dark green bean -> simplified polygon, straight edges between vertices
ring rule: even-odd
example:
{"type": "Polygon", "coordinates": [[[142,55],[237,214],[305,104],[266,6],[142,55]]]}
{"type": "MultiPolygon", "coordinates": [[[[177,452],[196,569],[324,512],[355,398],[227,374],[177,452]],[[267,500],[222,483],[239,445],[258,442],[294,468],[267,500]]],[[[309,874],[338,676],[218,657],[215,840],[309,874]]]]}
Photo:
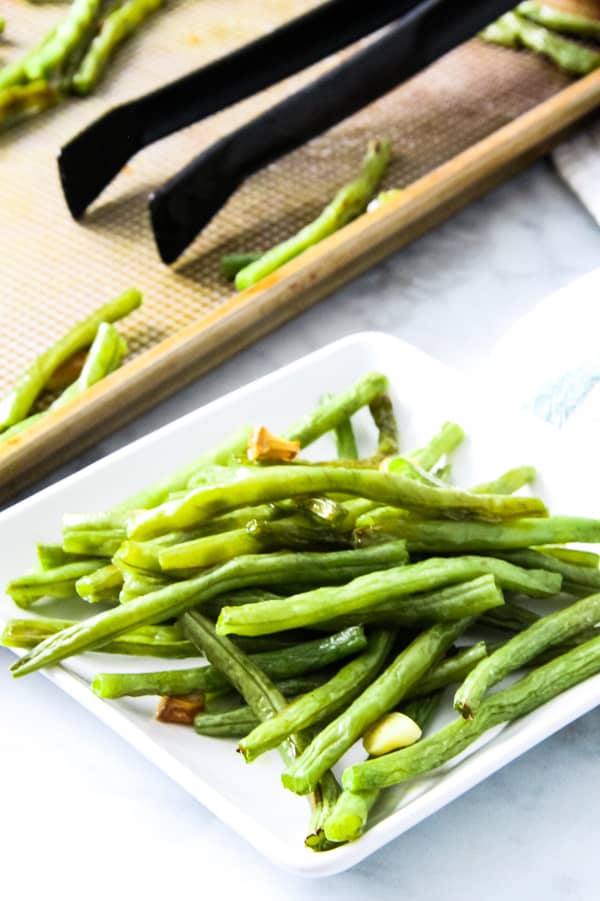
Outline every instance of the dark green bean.
{"type": "MultiPolygon", "coordinates": [[[[230,686],[226,677],[211,665],[197,668],[143,673],[101,673],[95,676],[92,685],[93,690],[98,696],[106,698],[117,698],[125,696],[159,695],[173,695],[178,696],[203,692],[213,693],[227,690],[230,686]]],[[[253,655],[251,659],[270,678],[277,680],[288,678],[317,670],[361,651],[367,646],[363,630],[355,627],[338,633],[284,649],[269,651],[253,655]]]]}

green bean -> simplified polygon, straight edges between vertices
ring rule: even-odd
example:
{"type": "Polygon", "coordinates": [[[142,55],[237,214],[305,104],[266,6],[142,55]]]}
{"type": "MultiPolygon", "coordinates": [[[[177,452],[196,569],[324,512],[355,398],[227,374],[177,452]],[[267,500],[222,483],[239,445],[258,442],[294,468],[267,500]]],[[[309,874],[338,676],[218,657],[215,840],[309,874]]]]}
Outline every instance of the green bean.
{"type": "MultiPolygon", "coordinates": [[[[164,626],[142,626],[124,634],[100,648],[103,653],[114,653],[132,655],[150,656],[173,659],[195,657],[198,653],[195,647],[184,638],[180,626],[164,626]]],[[[45,639],[74,624],[72,620],[42,619],[8,620],[0,639],[0,643],[8,647],[31,649],[45,639]]]]}
{"type": "Polygon", "coordinates": [[[508,470],[495,479],[486,483],[482,483],[471,489],[472,493],[495,494],[511,494],[535,480],[537,473],[534,467],[526,466],[523,466],[508,470]]]}
{"type": "Polygon", "coordinates": [[[414,698],[418,699],[424,696],[430,696],[442,688],[460,682],[477,666],[479,662],[487,657],[488,650],[485,642],[481,641],[473,645],[460,650],[451,656],[445,658],[432,666],[407,694],[405,698],[414,698]]]}
{"type": "Polygon", "coordinates": [[[261,754],[268,750],[276,747],[291,734],[306,728],[324,718],[336,715],[352,701],[367,687],[380,671],[391,650],[394,639],[394,631],[376,630],[369,638],[368,647],[360,655],[340,669],[328,682],[301,698],[289,704],[272,717],[266,720],[258,726],[239,743],[239,749],[248,763],[261,754]]]}
{"type": "Polygon", "coordinates": [[[443,456],[452,452],[461,444],[464,439],[464,432],[460,426],[451,422],[445,422],[438,433],[432,437],[426,445],[412,452],[408,455],[412,461],[425,470],[431,470],[439,461],[443,456]]]}
{"type": "Polygon", "coordinates": [[[36,545],[36,552],[39,564],[42,569],[51,569],[68,563],[79,562],[84,558],[80,555],[66,553],[61,545],[40,543],[36,545]]]}
{"type": "Polygon", "coordinates": [[[487,626],[510,632],[520,632],[539,620],[539,615],[528,609],[505,600],[505,604],[501,607],[498,607],[485,612],[480,619],[481,624],[487,626]]]}
{"type": "Polygon", "coordinates": [[[165,548],[159,552],[158,557],[161,570],[169,572],[208,567],[243,554],[250,554],[281,549],[294,550],[309,550],[351,547],[351,540],[324,523],[318,525],[307,516],[299,514],[274,521],[250,521],[245,528],[213,536],[204,537],[165,548]]]}
{"type": "MultiPolygon", "coordinates": [[[[10,86],[0,87],[0,129],[10,126],[24,117],[44,111],[56,105],[61,98],[60,90],[42,79],[26,84],[14,84],[10,86]]],[[[0,408],[0,415],[6,416],[6,401],[0,408]]],[[[4,417],[2,423],[7,421],[4,417]]]]}
{"type": "Polygon", "coordinates": [[[127,604],[134,600],[156,591],[170,584],[171,580],[162,575],[162,577],[155,574],[123,570],[121,569],[123,584],[119,593],[119,602],[122,604],[127,604]]]}
{"type": "Polygon", "coordinates": [[[127,0],[123,4],[115,9],[104,19],[101,29],[92,42],[71,81],[71,88],[76,94],[85,95],[90,93],[101,77],[111,56],[121,43],[136,31],[150,15],[163,5],[164,0],[127,0]]]}
{"type": "Polygon", "coordinates": [[[329,398],[283,433],[282,437],[290,441],[299,441],[303,449],[328,432],[333,431],[342,423],[363,407],[368,405],[373,399],[387,390],[389,382],[385,376],[377,372],[370,372],[351,387],[329,398]]]}
{"type": "Polygon", "coordinates": [[[84,560],[77,562],[69,563],[50,569],[32,571],[18,578],[11,580],[6,588],[6,592],[19,607],[26,609],[37,600],[46,597],[62,598],[76,595],[75,583],[78,579],[93,572],[102,565],[102,561],[90,560],[84,560]]]}
{"type": "Polygon", "coordinates": [[[546,514],[546,508],[539,499],[527,497],[471,494],[448,487],[433,488],[404,477],[387,472],[329,467],[325,466],[309,468],[281,465],[257,470],[249,468],[246,477],[234,485],[216,486],[193,490],[182,500],[168,502],[151,510],[136,511],[130,515],[128,529],[129,537],[136,539],[152,538],[171,530],[195,526],[210,518],[240,507],[302,495],[341,492],[369,498],[422,513],[436,513],[455,518],[465,516],[494,521],[527,515],[546,514]]]}
{"type": "Polygon", "coordinates": [[[514,48],[523,47],[548,58],[564,72],[576,76],[585,76],[600,66],[600,53],[554,33],[546,28],[515,12],[508,12],[479,35],[486,41],[514,48]]]}
{"type": "Polygon", "coordinates": [[[359,460],[359,455],[354,432],[351,420],[349,418],[339,423],[335,430],[336,452],[339,459],[344,460],[359,460]]]}
{"type": "Polygon", "coordinates": [[[198,713],[194,719],[194,728],[198,734],[211,737],[226,738],[238,738],[245,735],[255,727],[260,721],[247,704],[234,709],[216,713],[204,712],[198,713]]]}
{"type": "Polygon", "coordinates": [[[138,291],[130,289],[114,300],[104,305],[72,328],[50,348],[39,356],[29,368],[20,378],[9,393],[0,404],[0,429],[5,429],[24,418],[51,375],[57,368],[75,353],[91,344],[101,323],[114,321],[127,315],[141,304],[141,295],[138,291]]]}
{"type": "MultiPolygon", "coordinates": [[[[337,457],[341,460],[358,460],[359,456],[354,433],[350,417],[341,421],[334,430],[335,436],[337,457]]],[[[331,400],[332,394],[327,394],[322,397],[323,403],[331,400]]]]}
{"type": "Polygon", "coordinates": [[[369,405],[369,409],[374,422],[378,430],[378,439],[377,456],[381,458],[386,458],[398,453],[399,443],[398,430],[391,399],[387,394],[382,394],[372,400],[369,405]]]}
{"type": "Polygon", "coordinates": [[[591,551],[555,546],[538,546],[533,549],[569,563],[594,569],[598,569],[600,565],[600,555],[591,551]]]}
{"type": "MultiPolygon", "coordinates": [[[[189,638],[205,653],[210,662],[221,670],[233,684],[258,718],[262,721],[276,714],[286,703],[284,696],[258,666],[229,640],[216,635],[213,625],[199,613],[195,611],[186,613],[183,618],[184,629],[189,638]]],[[[333,808],[339,793],[339,786],[331,772],[325,772],[313,796],[313,814],[311,820],[312,833],[305,842],[316,850],[325,850],[328,846],[322,831],[322,824],[333,808]]],[[[279,750],[286,761],[293,759],[304,750],[308,743],[308,738],[301,732],[289,737],[286,743],[280,745],[279,750]]]]}
{"type": "Polygon", "coordinates": [[[343,787],[355,791],[378,789],[406,781],[428,772],[444,764],[463,751],[473,742],[491,728],[524,716],[563,692],[600,671],[600,636],[565,653],[533,671],[510,687],[493,694],[483,701],[476,717],[470,720],[460,717],[414,746],[348,768],[343,775],[343,787]]]}
{"type": "Polygon", "coordinates": [[[446,484],[451,484],[452,465],[448,463],[443,466],[437,467],[432,473],[435,479],[446,484]]]}
{"type": "Polygon", "coordinates": [[[373,140],[369,142],[359,176],[353,181],[341,188],[317,218],[303,228],[296,234],[269,250],[258,259],[238,272],[235,278],[236,289],[241,290],[248,288],[309,248],[335,232],[366,210],[367,205],[374,195],[383,176],[388,163],[391,149],[389,142],[380,140],[373,140]]]}
{"type": "Polygon", "coordinates": [[[79,530],[72,532],[68,529],[63,532],[63,549],[68,553],[82,556],[111,557],[117,552],[126,536],[125,529],[89,531],[79,530]]]}
{"type": "Polygon", "coordinates": [[[506,675],[524,665],[552,646],[575,636],[584,629],[595,626],[600,620],[600,594],[594,594],[577,602],[562,610],[543,617],[502,645],[499,649],[483,660],[471,671],[455,694],[454,707],[466,718],[470,718],[476,713],[487,690],[500,681],[506,675]]]}
{"type": "Polygon", "coordinates": [[[43,418],[47,413],[60,408],[116,369],[119,365],[128,348],[125,340],[110,323],[101,323],[91,346],[84,365],[79,376],[75,382],[67,387],[59,396],[46,410],[29,416],[7,429],[0,437],[0,444],[7,441],[43,418]]]}
{"type": "Polygon", "coordinates": [[[375,541],[379,526],[385,539],[400,538],[406,541],[410,553],[482,552],[500,552],[553,542],[566,542],[570,541],[591,542],[600,542],[600,520],[579,517],[551,516],[543,518],[523,518],[500,524],[488,522],[461,522],[438,519],[421,520],[407,517],[388,518],[377,510],[358,519],[355,535],[355,545],[362,546],[375,541]]]}
{"type": "MultiPolygon", "coordinates": [[[[540,552],[530,549],[525,549],[502,553],[502,558],[526,568],[545,569],[559,574],[568,582],[587,586],[600,591],[600,569],[594,569],[588,566],[583,566],[567,562],[559,557],[544,552],[540,552]]],[[[600,538],[600,523],[598,523],[598,534],[600,538]]]]}
{"type": "Polygon", "coordinates": [[[117,603],[119,599],[119,594],[123,584],[123,576],[117,567],[113,564],[108,564],[99,568],[87,575],[79,578],[75,584],[75,590],[81,598],[89,603],[117,603]]]}
{"type": "MultiPolygon", "coordinates": [[[[369,813],[380,794],[379,789],[353,792],[345,788],[341,793],[333,810],[324,825],[326,837],[331,841],[339,843],[356,840],[362,833],[366,825],[369,813]]],[[[417,723],[424,730],[438,705],[440,698],[439,693],[434,693],[403,705],[403,712],[417,723]]]]}
{"type": "Polygon", "coordinates": [[[263,544],[257,540],[245,529],[237,529],[226,533],[204,537],[165,548],[158,553],[160,567],[164,571],[179,570],[187,568],[203,568],[232,559],[239,555],[259,553],[263,548],[263,544]]]}
{"type": "MultiPolygon", "coordinates": [[[[281,630],[331,621],[342,615],[371,611],[388,602],[392,603],[410,595],[474,579],[482,575],[492,574],[502,587],[538,596],[550,596],[560,590],[561,578],[558,574],[541,571],[524,570],[504,561],[481,557],[462,557],[458,558],[430,558],[419,563],[397,567],[384,572],[371,573],[334,589],[323,587],[280,600],[272,600],[239,607],[223,607],[217,622],[217,630],[221,635],[230,633],[248,635],[267,634],[281,630]]],[[[418,612],[418,599],[409,597],[407,602],[418,612]]]]}
{"type": "MultiPolygon", "coordinates": [[[[245,705],[223,710],[204,710],[195,717],[194,724],[196,731],[200,734],[216,737],[231,738],[242,738],[259,724],[259,720],[248,705],[245,705]]],[[[275,683],[278,690],[287,698],[293,698],[304,693],[309,692],[323,683],[328,674],[318,672],[280,681],[275,683]]],[[[222,699],[224,695],[218,695],[216,700],[222,699]]]]}
{"type": "Polygon", "coordinates": [[[221,259],[221,270],[223,274],[228,281],[233,281],[239,271],[243,269],[260,258],[263,254],[256,252],[237,252],[223,255],[221,259]]]}
{"type": "Polygon", "coordinates": [[[282,782],[285,787],[299,794],[306,794],[312,790],[324,772],[334,765],[364,732],[369,726],[399,703],[410,689],[471,623],[472,619],[463,619],[451,624],[436,624],[413,640],[377,678],[358,696],[348,708],[320,732],[302,754],[282,775],[282,782]]]}
{"type": "Polygon", "coordinates": [[[3,66],[0,70],[0,90],[14,86],[27,84],[27,77],[25,73],[25,68],[29,60],[39,53],[47,43],[53,39],[55,28],[47,33],[39,44],[31,48],[21,57],[3,66]]]}
{"type": "Polygon", "coordinates": [[[363,624],[402,627],[452,621],[467,615],[479,614],[503,604],[503,596],[497,586],[493,575],[489,574],[471,580],[432,591],[403,597],[384,602],[365,611],[334,617],[316,625],[316,628],[331,629],[347,628],[353,625],[363,624]]]}
{"type": "Polygon", "coordinates": [[[400,542],[364,551],[354,551],[261,555],[237,558],[191,579],[173,583],[149,594],[94,616],[81,623],[71,627],[44,642],[32,652],[13,664],[12,671],[15,676],[23,675],[85,650],[99,647],[135,627],[177,616],[204,601],[245,587],[289,584],[295,581],[322,584],[324,579],[333,582],[346,582],[358,574],[396,565],[405,557],[404,545],[400,542]]]}
{"type": "MultiPolygon", "coordinates": [[[[186,695],[202,691],[209,692],[223,691],[230,687],[227,677],[212,666],[198,668],[146,673],[101,673],[96,676],[92,684],[93,691],[102,698],[149,695],[186,695]]],[[[253,655],[252,660],[271,679],[284,679],[315,671],[361,651],[366,647],[367,641],[361,628],[353,628],[338,633],[284,649],[269,651],[253,655]]]]}
{"type": "Polygon", "coordinates": [[[536,2],[520,2],[516,9],[518,13],[549,29],[582,37],[600,38],[600,19],[590,17],[574,13],[536,2]]]}
{"type": "Polygon", "coordinates": [[[70,57],[89,41],[92,30],[98,20],[103,0],[73,0],[67,15],[54,32],[52,38],[27,60],[24,66],[26,77],[31,81],[60,72],[64,69],[70,57]]]}

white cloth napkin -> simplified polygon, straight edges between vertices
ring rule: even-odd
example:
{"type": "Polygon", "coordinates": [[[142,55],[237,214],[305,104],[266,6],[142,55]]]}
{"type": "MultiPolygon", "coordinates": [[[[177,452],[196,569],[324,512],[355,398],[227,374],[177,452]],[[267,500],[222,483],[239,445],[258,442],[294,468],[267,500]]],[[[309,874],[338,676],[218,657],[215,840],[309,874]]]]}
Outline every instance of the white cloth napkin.
{"type": "Polygon", "coordinates": [[[600,225],[600,118],[595,121],[587,124],[572,137],[560,144],[552,153],[552,160],[559,174],[565,182],[572,190],[596,221],[600,225]]]}
{"type": "Polygon", "coordinates": [[[499,341],[491,356],[487,375],[493,388],[523,411],[533,415],[562,430],[564,434],[590,432],[600,443],[600,269],[596,269],[546,298],[515,324],[499,341]]]}

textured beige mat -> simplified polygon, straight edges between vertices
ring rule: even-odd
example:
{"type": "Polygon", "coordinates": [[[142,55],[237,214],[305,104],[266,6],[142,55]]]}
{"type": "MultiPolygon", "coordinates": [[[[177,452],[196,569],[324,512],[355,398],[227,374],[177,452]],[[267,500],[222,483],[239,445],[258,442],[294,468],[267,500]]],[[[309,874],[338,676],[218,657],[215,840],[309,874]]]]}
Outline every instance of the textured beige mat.
{"type": "MultiPolygon", "coordinates": [[[[198,66],[316,4],[297,0],[173,0],[116,57],[97,93],[86,99],[73,99],[45,115],[0,135],[0,359],[0,393],[12,381],[28,360],[92,308],[130,285],[142,289],[146,304],[122,326],[135,355],[220,306],[233,292],[220,273],[219,262],[223,251],[262,249],[287,236],[316,213],[337,187],[356,172],[369,136],[388,136],[393,142],[394,157],[386,181],[387,186],[408,184],[560,90],[568,81],[551,66],[536,58],[471,41],[356,116],[250,179],[172,269],[160,263],[153,245],[146,206],[146,195],[217,137],[268,106],[332,61],[326,62],[216,116],[157,143],[132,160],[90,210],[81,225],[70,220],[58,183],[55,155],[61,144],[110,106],[151,89],[198,66]]],[[[33,5],[20,0],[3,0],[2,12],[7,21],[6,40],[0,47],[0,59],[18,55],[64,14],[64,5],[33,5]]]]}

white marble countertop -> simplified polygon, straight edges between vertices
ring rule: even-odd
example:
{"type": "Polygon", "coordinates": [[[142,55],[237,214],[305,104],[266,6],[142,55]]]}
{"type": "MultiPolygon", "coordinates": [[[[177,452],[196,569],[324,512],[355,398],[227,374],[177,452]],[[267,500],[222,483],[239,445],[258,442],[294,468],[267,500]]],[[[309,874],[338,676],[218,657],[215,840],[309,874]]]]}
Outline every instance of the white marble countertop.
{"type": "MultiPolygon", "coordinates": [[[[0,695],[2,699],[0,855],[3,895],[8,898],[11,887],[24,898],[99,899],[228,899],[362,901],[366,893],[379,901],[401,898],[410,901],[528,898],[577,901],[597,898],[596,835],[600,795],[597,774],[600,709],[586,716],[498,773],[349,872],[312,883],[275,870],[229,830],[109,730],[38,674],[14,684],[7,674],[10,652],[0,649],[0,695]]],[[[600,231],[545,163],[540,163],[376,268],[84,454],[46,482],[59,478],[186,412],[332,340],[360,330],[379,330],[394,333],[474,378],[497,339],[541,298],[599,264],[600,231]]]]}

